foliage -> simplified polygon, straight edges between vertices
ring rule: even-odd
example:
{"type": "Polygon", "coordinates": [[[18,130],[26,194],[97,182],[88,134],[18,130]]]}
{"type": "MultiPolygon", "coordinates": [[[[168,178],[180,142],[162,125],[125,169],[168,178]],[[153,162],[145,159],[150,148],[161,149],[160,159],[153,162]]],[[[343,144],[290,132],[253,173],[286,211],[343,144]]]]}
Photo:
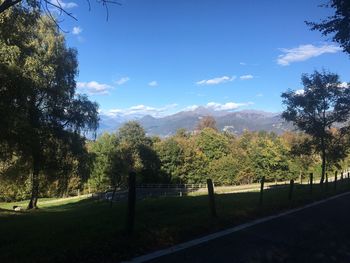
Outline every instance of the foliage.
{"type": "Polygon", "coordinates": [[[91,186],[94,191],[102,191],[106,189],[112,185],[112,176],[111,176],[114,159],[112,158],[116,158],[116,136],[112,134],[104,133],[94,142],[89,143],[89,151],[93,160],[91,170],[89,181],[89,185],[91,186]]]}
{"type": "MultiPolygon", "coordinates": [[[[308,143],[313,146],[313,150],[321,154],[322,162],[322,173],[321,182],[323,182],[325,174],[327,158],[332,158],[333,163],[339,161],[345,157],[346,145],[337,143],[336,134],[332,132],[335,124],[340,125],[345,125],[350,116],[350,89],[342,86],[338,75],[332,73],[315,71],[312,75],[303,74],[302,79],[304,87],[303,92],[288,91],[282,94],[283,102],[287,107],[282,115],[287,121],[291,121],[301,130],[310,136],[308,143]],[[333,154],[336,152],[341,152],[345,154],[333,154]]],[[[348,128],[346,126],[339,128],[339,139],[346,134],[348,128]]]]}
{"type": "Polygon", "coordinates": [[[228,138],[224,135],[211,128],[205,128],[199,132],[197,136],[195,136],[195,141],[196,145],[200,151],[204,154],[209,161],[216,159],[218,159],[228,154],[229,152],[229,142],[228,138]]]}
{"type": "Polygon", "coordinates": [[[198,123],[196,129],[197,130],[202,130],[206,128],[210,128],[216,130],[217,130],[215,118],[211,116],[204,116],[198,123]]]}
{"type": "Polygon", "coordinates": [[[140,176],[136,177],[138,182],[151,182],[157,178],[160,167],[159,158],[155,153],[152,147],[153,143],[151,139],[147,137],[144,130],[139,123],[134,121],[130,121],[120,128],[117,134],[117,137],[119,141],[119,147],[124,164],[126,164],[128,172],[133,171],[137,172],[140,176]]]}
{"type": "Polygon", "coordinates": [[[334,15],[330,16],[323,20],[319,23],[311,22],[306,22],[311,28],[311,30],[316,30],[320,31],[323,35],[327,36],[328,35],[332,35],[332,40],[340,44],[344,51],[350,55],[350,2],[347,0],[330,0],[330,3],[325,6],[335,9],[334,15]]]}
{"type": "Polygon", "coordinates": [[[36,201],[40,192],[40,177],[43,176],[50,180],[54,176],[65,179],[60,181],[66,184],[69,180],[69,174],[78,166],[77,162],[85,155],[84,140],[80,134],[97,129],[97,104],[90,102],[86,96],[76,94],[77,52],[73,49],[66,47],[65,39],[51,19],[42,15],[36,10],[30,11],[19,6],[0,14],[0,84],[0,95],[1,117],[4,123],[0,129],[0,143],[6,147],[5,154],[1,154],[3,158],[12,158],[13,154],[21,156],[30,167],[32,182],[31,200],[28,208],[36,207],[36,201]]]}

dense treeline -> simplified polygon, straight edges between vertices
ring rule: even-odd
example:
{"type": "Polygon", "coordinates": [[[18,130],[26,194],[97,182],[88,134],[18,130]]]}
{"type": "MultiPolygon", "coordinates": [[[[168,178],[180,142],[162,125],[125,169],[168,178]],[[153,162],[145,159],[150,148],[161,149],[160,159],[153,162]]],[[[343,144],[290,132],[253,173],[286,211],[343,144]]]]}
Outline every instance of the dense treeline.
{"type": "MultiPolygon", "coordinates": [[[[89,183],[95,190],[104,190],[110,186],[118,186],[126,182],[128,171],[133,170],[138,173],[137,183],[204,183],[207,178],[212,178],[217,185],[243,184],[256,182],[263,176],[270,181],[305,178],[310,171],[320,175],[321,160],[318,154],[313,152],[311,147],[305,147],[305,141],[309,140],[308,136],[302,133],[287,132],[280,136],[273,133],[245,131],[242,135],[238,136],[229,133],[221,132],[212,127],[204,127],[200,124],[201,130],[189,133],[181,129],[174,136],[163,139],[156,137],[148,138],[140,125],[135,122],[129,122],[115,134],[105,133],[95,141],[89,143],[89,151],[94,157],[89,183]]],[[[327,170],[347,168],[347,160],[343,159],[336,162],[329,162],[327,170]]]]}
{"type": "MultiPolygon", "coordinates": [[[[269,181],[278,181],[292,179],[306,179],[310,172],[320,175],[321,171],[321,157],[304,144],[311,138],[303,133],[287,132],[279,136],[275,134],[262,131],[258,132],[246,131],[239,136],[217,130],[212,125],[206,126],[203,122],[197,126],[201,128],[191,133],[181,129],[173,136],[167,138],[147,137],[142,127],[136,122],[131,121],[127,123],[118,131],[114,133],[104,133],[95,140],[87,142],[87,149],[88,153],[85,158],[86,169],[78,170],[78,161],[75,167],[65,176],[53,177],[49,180],[41,180],[40,191],[42,196],[63,196],[75,193],[78,189],[82,192],[104,191],[111,187],[125,187],[129,171],[137,172],[137,183],[204,183],[207,178],[212,178],[216,185],[246,184],[256,182],[263,176],[269,181]]],[[[29,171],[25,164],[17,160],[2,163],[2,170],[6,169],[6,176],[2,172],[0,189],[6,200],[23,199],[28,198],[30,194],[30,181],[27,175],[29,171]]],[[[350,163],[350,159],[345,158],[336,162],[329,161],[327,171],[331,172],[335,169],[347,169],[350,163]]]]}

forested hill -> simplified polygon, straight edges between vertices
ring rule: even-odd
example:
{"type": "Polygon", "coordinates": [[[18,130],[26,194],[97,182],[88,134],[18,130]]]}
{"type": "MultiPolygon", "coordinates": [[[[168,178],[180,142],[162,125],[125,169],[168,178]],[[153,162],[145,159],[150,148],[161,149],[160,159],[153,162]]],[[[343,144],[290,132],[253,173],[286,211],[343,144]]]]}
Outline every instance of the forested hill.
{"type": "Polygon", "coordinates": [[[101,115],[99,134],[106,131],[111,132],[116,131],[125,121],[132,120],[137,120],[144,128],[148,135],[157,135],[164,137],[175,134],[178,129],[183,128],[189,131],[193,131],[195,128],[199,120],[204,116],[211,116],[215,118],[218,129],[231,132],[237,134],[241,134],[246,129],[253,131],[257,131],[262,130],[275,133],[280,134],[288,130],[292,130],[292,126],[288,123],[284,121],[279,113],[274,113],[252,110],[234,111],[236,112],[224,111],[214,111],[203,107],[200,107],[192,111],[182,111],[178,113],[160,118],[156,118],[148,115],[142,117],[138,116],[113,116],[101,115]]]}

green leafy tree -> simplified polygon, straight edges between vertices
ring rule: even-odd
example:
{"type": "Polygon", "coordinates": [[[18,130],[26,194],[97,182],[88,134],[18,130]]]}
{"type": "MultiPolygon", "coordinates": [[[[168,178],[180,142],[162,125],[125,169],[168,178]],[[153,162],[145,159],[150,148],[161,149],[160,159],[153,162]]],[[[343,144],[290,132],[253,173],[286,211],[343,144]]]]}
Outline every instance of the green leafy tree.
{"type": "Polygon", "coordinates": [[[240,163],[240,159],[235,156],[231,154],[229,154],[218,159],[211,161],[209,165],[209,172],[212,178],[216,184],[227,185],[231,185],[237,183],[239,183],[240,179],[239,176],[238,176],[241,170],[242,166],[240,163]]]}
{"type": "Polygon", "coordinates": [[[2,114],[7,125],[0,130],[0,141],[7,145],[8,152],[14,151],[26,158],[31,168],[32,192],[28,208],[36,208],[37,199],[39,194],[39,175],[44,173],[56,161],[54,149],[67,148],[71,154],[75,154],[76,144],[82,144],[85,140],[78,139],[81,133],[96,129],[98,124],[97,105],[89,101],[86,96],[75,94],[76,86],[75,78],[77,74],[77,68],[76,51],[66,47],[64,36],[60,33],[52,20],[34,11],[32,12],[24,8],[17,7],[0,14],[1,25],[0,30],[0,65],[1,69],[0,78],[0,105],[4,106],[2,114]]]}
{"type": "Polygon", "coordinates": [[[328,5],[322,5],[324,6],[333,8],[336,12],[332,15],[323,20],[319,23],[311,22],[305,22],[313,30],[317,30],[321,32],[324,36],[332,35],[332,40],[340,44],[344,51],[350,55],[350,2],[347,0],[330,0],[328,5]]]}
{"type": "Polygon", "coordinates": [[[267,180],[272,180],[276,181],[285,178],[285,174],[289,169],[287,158],[287,150],[283,146],[278,137],[274,134],[269,134],[265,132],[260,132],[257,136],[257,138],[253,140],[249,150],[251,161],[255,168],[257,178],[262,178],[260,177],[265,176],[267,180]]]}
{"type": "Polygon", "coordinates": [[[314,154],[314,147],[310,136],[304,133],[298,132],[299,133],[291,132],[285,132],[281,137],[282,140],[289,152],[288,157],[290,165],[289,165],[291,173],[295,175],[299,174],[300,181],[310,173],[310,172],[314,172],[319,164],[319,156],[316,154],[314,154]]]}
{"type": "MultiPolygon", "coordinates": [[[[322,161],[321,183],[323,183],[326,170],[326,161],[332,147],[332,143],[334,136],[331,131],[332,127],[336,124],[345,124],[348,120],[350,116],[350,89],[342,87],[339,76],[331,73],[315,71],[313,74],[309,75],[304,74],[302,77],[302,82],[304,86],[303,92],[288,91],[282,94],[283,102],[286,108],[282,115],[284,119],[291,122],[301,130],[310,135],[316,151],[320,153],[322,161]]],[[[347,129],[344,127],[340,129],[340,133],[345,133],[347,129]]]]}
{"type": "Polygon", "coordinates": [[[152,140],[146,136],[145,131],[139,123],[135,121],[130,121],[126,123],[120,128],[117,135],[117,139],[119,140],[119,148],[124,162],[127,166],[127,171],[135,171],[142,176],[136,179],[140,182],[152,182],[156,181],[159,175],[160,164],[159,159],[152,147],[152,140]]]}
{"type": "Polygon", "coordinates": [[[93,142],[89,143],[89,151],[93,158],[91,171],[89,181],[90,186],[96,191],[105,191],[108,187],[116,185],[117,180],[112,177],[112,171],[114,167],[114,163],[119,159],[116,153],[118,145],[117,144],[116,136],[106,133],[104,133],[93,142]]]}
{"type": "Polygon", "coordinates": [[[155,149],[159,157],[161,164],[161,170],[170,180],[172,182],[178,183],[182,181],[182,176],[180,167],[184,164],[184,152],[181,146],[175,138],[170,138],[159,142],[155,145],[155,149]]]}
{"type": "Polygon", "coordinates": [[[218,132],[218,131],[211,128],[205,128],[196,136],[195,137],[195,141],[197,146],[199,150],[203,152],[206,157],[210,160],[218,159],[228,154],[229,152],[229,141],[227,137],[223,134],[218,132]]]}

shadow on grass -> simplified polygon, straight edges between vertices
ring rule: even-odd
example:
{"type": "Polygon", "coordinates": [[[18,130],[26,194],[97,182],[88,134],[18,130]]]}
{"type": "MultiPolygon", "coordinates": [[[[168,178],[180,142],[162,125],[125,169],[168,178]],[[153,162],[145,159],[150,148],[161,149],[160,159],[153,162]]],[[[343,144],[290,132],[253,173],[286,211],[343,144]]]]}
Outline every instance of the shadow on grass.
{"type": "MultiPolygon", "coordinates": [[[[8,215],[0,218],[0,262],[105,262],[122,260],[157,249],[162,248],[245,222],[318,200],[335,193],[332,186],[328,186],[328,191],[318,185],[314,185],[312,194],[308,185],[295,185],[292,202],[288,200],[289,188],[272,188],[264,192],[263,205],[259,206],[259,192],[253,192],[222,194],[215,195],[218,218],[212,218],[210,214],[208,197],[206,195],[162,198],[152,198],[136,202],[136,217],[135,234],[131,237],[125,237],[124,230],[126,215],[126,203],[114,203],[111,209],[109,202],[86,199],[49,207],[44,207],[32,212],[25,213],[21,216],[8,215]]],[[[350,183],[337,185],[339,193],[350,189],[350,183]]]]}

